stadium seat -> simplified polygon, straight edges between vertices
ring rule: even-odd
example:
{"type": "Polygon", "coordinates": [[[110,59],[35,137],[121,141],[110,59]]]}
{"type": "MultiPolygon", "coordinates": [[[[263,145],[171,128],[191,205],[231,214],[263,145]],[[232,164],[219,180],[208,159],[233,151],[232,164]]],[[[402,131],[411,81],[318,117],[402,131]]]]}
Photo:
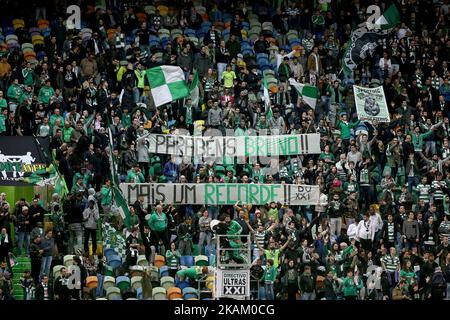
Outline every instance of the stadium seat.
{"type": "Polygon", "coordinates": [[[103,282],[103,287],[105,290],[109,288],[110,287],[114,287],[116,282],[115,278],[111,276],[105,276],[103,282]]]}
{"type": "Polygon", "coordinates": [[[116,251],[115,250],[111,248],[108,248],[104,250],[103,255],[108,259],[109,256],[117,254],[116,253],[116,251]]]}
{"type": "Polygon", "coordinates": [[[135,290],[137,291],[137,289],[142,287],[142,276],[133,276],[131,279],[131,287],[135,290]]]}
{"type": "Polygon", "coordinates": [[[198,299],[198,292],[195,288],[189,287],[187,287],[182,290],[183,296],[183,297],[185,300],[192,299],[198,299]]]}
{"type": "Polygon", "coordinates": [[[122,259],[119,255],[113,254],[115,255],[111,255],[107,260],[107,264],[110,266],[115,269],[121,266],[122,264],[122,259]]]}
{"type": "Polygon", "coordinates": [[[130,269],[129,267],[131,277],[140,276],[142,276],[144,271],[144,267],[139,265],[134,265],[136,266],[130,266],[130,269]]]}
{"type": "Polygon", "coordinates": [[[167,38],[171,39],[169,38],[171,37],[170,35],[170,31],[167,29],[159,29],[158,32],[160,39],[167,38]]]}
{"type": "Polygon", "coordinates": [[[175,281],[173,277],[169,276],[163,276],[165,277],[161,277],[160,282],[161,286],[165,288],[167,291],[170,288],[175,286],[175,281]]]}
{"type": "Polygon", "coordinates": [[[144,7],[144,11],[149,15],[154,15],[155,13],[155,7],[151,5],[148,5],[144,7]]]}
{"type": "Polygon", "coordinates": [[[160,15],[164,17],[167,16],[168,12],[168,7],[164,5],[160,5],[158,6],[157,7],[158,11],[159,10],[160,15]]]}
{"type": "Polygon", "coordinates": [[[68,267],[73,264],[73,259],[74,255],[68,255],[64,256],[63,260],[64,266],[68,267]]]}
{"type": "Polygon", "coordinates": [[[13,26],[14,30],[21,29],[21,28],[25,28],[25,21],[22,19],[14,19],[13,22],[13,26]]]}
{"type": "Polygon", "coordinates": [[[86,284],[89,290],[91,290],[98,287],[98,280],[97,276],[90,276],[86,278],[86,284]]]}
{"type": "Polygon", "coordinates": [[[167,296],[169,300],[181,299],[183,298],[182,291],[180,288],[176,287],[171,287],[167,289],[167,296]]]}
{"type": "Polygon", "coordinates": [[[208,266],[208,257],[204,255],[198,255],[194,257],[195,265],[197,266],[208,266]]]}
{"type": "Polygon", "coordinates": [[[122,291],[127,289],[130,288],[131,284],[131,281],[129,277],[125,276],[120,276],[116,278],[116,286],[122,291]]]}
{"type": "Polygon", "coordinates": [[[55,279],[61,275],[61,269],[65,267],[66,266],[60,265],[56,265],[55,267],[54,265],[52,272],[54,280],[55,279]]]}
{"type": "Polygon", "coordinates": [[[168,266],[164,265],[159,268],[160,277],[168,276],[169,274],[169,270],[168,266]]]}
{"type": "Polygon", "coordinates": [[[152,289],[152,294],[153,300],[167,300],[167,293],[165,288],[161,287],[156,287],[152,289]]]}
{"type": "Polygon", "coordinates": [[[195,8],[198,14],[199,13],[201,15],[205,14],[206,12],[206,8],[202,6],[196,6],[195,8]]]}
{"type": "Polygon", "coordinates": [[[254,56],[254,52],[253,49],[249,48],[245,49],[241,49],[241,54],[245,57],[243,58],[250,56],[254,56]]]}
{"type": "Polygon", "coordinates": [[[49,27],[50,24],[48,20],[47,20],[41,19],[43,20],[38,20],[37,24],[39,28],[39,29],[43,29],[49,27]]]}
{"type": "Polygon", "coordinates": [[[180,259],[180,265],[188,267],[190,267],[194,265],[194,260],[193,256],[181,256],[180,259]]]}
{"type": "Polygon", "coordinates": [[[174,40],[179,37],[183,35],[183,31],[180,29],[172,29],[170,33],[172,41],[173,40],[174,40]]]}
{"type": "Polygon", "coordinates": [[[108,300],[120,300],[122,299],[120,289],[117,287],[111,286],[106,289],[106,296],[108,300]]]}

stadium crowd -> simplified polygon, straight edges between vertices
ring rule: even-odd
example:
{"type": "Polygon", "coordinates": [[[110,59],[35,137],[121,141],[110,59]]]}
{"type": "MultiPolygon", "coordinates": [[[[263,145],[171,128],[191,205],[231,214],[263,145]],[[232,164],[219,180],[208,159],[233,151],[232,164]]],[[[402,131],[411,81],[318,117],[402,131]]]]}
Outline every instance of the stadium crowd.
{"type": "Polygon", "coordinates": [[[152,266],[156,256],[164,256],[170,275],[180,282],[189,277],[192,287],[205,269],[181,268],[183,256],[215,254],[215,234],[224,228],[211,229],[212,220],[220,220],[221,226],[238,228],[238,234],[251,235],[253,299],[402,300],[450,299],[450,138],[449,1],[399,0],[400,24],[352,74],[343,76],[341,61],[353,29],[368,19],[367,6],[375,4],[385,10],[391,3],[383,0],[279,1],[205,1],[199,4],[186,0],[163,2],[110,0],[98,9],[89,1],[81,1],[81,30],[66,28],[65,1],[41,1],[31,10],[18,2],[7,2],[0,13],[2,25],[0,40],[0,136],[31,135],[49,138],[56,165],[70,192],[65,198],[55,193],[49,202],[38,197],[12,202],[4,192],[0,200],[0,299],[14,299],[15,290],[24,289],[26,299],[89,299],[106,295],[100,288],[85,295],[88,277],[95,276],[100,283],[109,271],[106,256],[97,249],[97,234],[102,222],[110,222],[126,239],[126,259],[114,272],[117,277],[128,274],[142,254],[152,266]],[[278,183],[320,185],[320,202],[311,206],[288,206],[274,201],[263,206],[237,202],[235,206],[199,206],[164,203],[144,205],[142,198],[129,206],[130,216],[122,220],[113,200],[109,138],[113,141],[112,157],[121,182],[278,183]],[[280,157],[278,172],[272,172],[264,161],[223,166],[216,163],[187,162],[173,156],[149,153],[148,144],[140,137],[148,133],[175,133],[182,129],[198,134],[210,128],[235,130],[235,135],[320,133],[321,154],[280,157]],[[190,85],[197,71],[200,82],[200,98],[197,104],[189,97],[155,108],[144,70],[161,65],[180,65],[190,85]],[[358,122],[352,85],[383,86],[391,119],[390,123],[358,122]],[[74,254],[73,263],[81,268],[81,289],[68,289],[66,267],[54,278],[53,269],[67,254],[74,254]],[[289,78],[318,87],[320,96],[313,110],[288,83],[289,78]],[[270,89],[273,116],[268,117],[263,98],[263,78],[266,69],[273,70],[278,83],[270,89]],[[24,271],[18,288],[13,290],[11,264],[18,257],[30,257],[31,269],[24,271]]]}

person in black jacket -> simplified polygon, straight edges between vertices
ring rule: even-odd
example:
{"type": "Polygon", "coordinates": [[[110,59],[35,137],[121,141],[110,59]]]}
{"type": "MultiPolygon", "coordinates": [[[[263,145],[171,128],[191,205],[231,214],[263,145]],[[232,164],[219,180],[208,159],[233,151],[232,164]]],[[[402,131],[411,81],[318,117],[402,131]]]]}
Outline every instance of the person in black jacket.
{"type": "Polygon", "coordinates": [[[0,285],[0,301],[12,301],[16,299],[12,296],[12,295],[7,292],[6,293],[0,285]]]}
{"type": "Polygon", "coordinates": [[[84,208],[82,207],[81,202],[77,202],[73,197],[72,193],[69,193],[66,200],[63,205],[64,211],[67,215],[66,218],[67,218],[69,233],[69,244],[68,248],[71,253],[75,252],[75,248],[81,248],[82,244],[82,237],[83,229],[82,225],[83,219],[83,212],[84,208]]]}
{"type": "Polygon", "coordinates": [[[70,292],[68,286],[68,278],[67,269],[64,267],[60,269],[61,275],[57,277],[54,281],[54,286],[53,291],[55,300],[70,300],[70,292]]]}
{"type": "Polygon", "coordinates": [[[38,284],[41,265],[42,261],[42,257],[40,245],[41,239],[38,235],[33,239],[32,240],[32,244],[30,245],[30,249],[31,271],[31,276],[34,281],[35,284],[38,284]]]}
{"type": "Polygon", "coordinates": [[[395,247],[396,239],[397,239],[397,235],[399,231],[399,225],[395,222],[393,218],[393,214],[389,212],[387,218],[388,219],[384,221],[383,226],[381,232],[381,237],[380,242],[382,242],[383,243],[385,248],[388,248],[395,247]]]}
{"type": "Polygon", "coordinates": [[[335,300],[337,299],[336,288],[337,288],[336,283],[336,279],[334,275],[332,270],[329,270],[327,274],[325,279],[324,298],[327,300],[335,300]]]}
{"type": "Polygon", "coordinates": [[[44,300],[53,300],[53,289],[51,285],[49,283],[49,279],[47,275],[42,275],[42,280],[36,288],[35,293],[35,300],[43,301],[44,300]]]}
{"type": "Polygon", "coordinates": [[[38,199],[39,198],[34,198],[32,204],[29,208],[30,224],[31,229],[35,228],[36,227],[38,222],[39,222],[43,223],[44,219],[44,215],[48,212],[39,204],[38,199]]]}
{"type": "Polygon", "coordinates": [[[213,45],[214,48],[218,47],[220,42],[220,38],[219,33],[215,30],[215,26],[213,24],[210,29],[206,34],[204,38],[204,45],[214,44],[213,45]]]}

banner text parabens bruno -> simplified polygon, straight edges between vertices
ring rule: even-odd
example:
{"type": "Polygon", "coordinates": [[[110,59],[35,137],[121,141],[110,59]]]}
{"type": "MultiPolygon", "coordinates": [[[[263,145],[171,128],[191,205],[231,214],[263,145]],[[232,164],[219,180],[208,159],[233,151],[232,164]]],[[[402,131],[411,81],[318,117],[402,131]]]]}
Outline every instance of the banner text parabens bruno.
{"type": "Polygon", "coordinates": [[[293,155],[304,154],[320,154],[320,134],[279,135],[267,136],[210,136],[212,137],[198,136],[168,135],[163,134],[150,134],[145,138],[149,143],[149,153],[168,154],[182,156],[224,157],[271,156],[293,155]]]}

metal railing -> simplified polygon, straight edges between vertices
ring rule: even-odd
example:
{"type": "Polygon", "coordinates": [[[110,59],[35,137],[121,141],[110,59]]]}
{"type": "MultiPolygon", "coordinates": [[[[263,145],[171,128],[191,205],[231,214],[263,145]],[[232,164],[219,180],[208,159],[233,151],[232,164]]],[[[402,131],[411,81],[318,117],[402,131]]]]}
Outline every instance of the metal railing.
{"type": "Polygon", "coordinates": [[[217,253],[216,264],[218,268],[225,269],[230,269],[234,268],[241,269],[250,269],[252,260],[251,259],[251,239],[250,235],[216,235],[216,247],[217,253]],[[231,246],[230,242],[235,242],[236,247],[231,246]],[[226,246],[222,246],[223,242],[227,244],[226,246]],[[243,242],[244,238],[247,242],[243,242]]]}

